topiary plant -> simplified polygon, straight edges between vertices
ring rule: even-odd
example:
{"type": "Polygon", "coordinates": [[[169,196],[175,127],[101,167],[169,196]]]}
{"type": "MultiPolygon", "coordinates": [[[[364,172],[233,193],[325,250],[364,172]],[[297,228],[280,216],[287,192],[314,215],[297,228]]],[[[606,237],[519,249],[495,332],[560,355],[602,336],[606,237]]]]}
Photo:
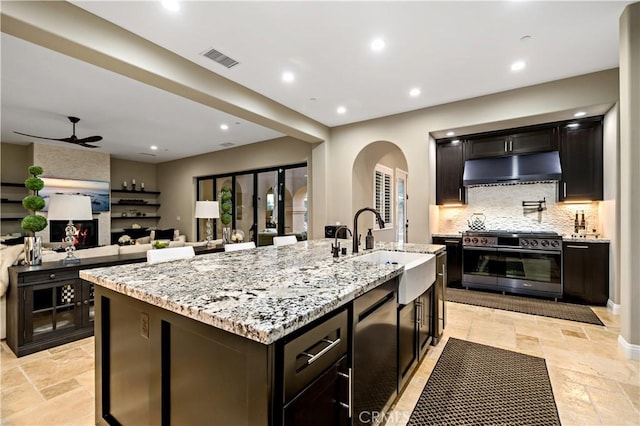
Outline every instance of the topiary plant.
{"type": "Polygon", "coordinates": [[[231,190],[228,186],[224,186],[221,190],[220,198],[222,202],[221,207],[222,214],[220,218],[223,225],[229,225],[232,221],[232,204],[231,200],[232,200],[231,190]]]}
{"type": "Polygon", "coordinates": [[[23,198],[22,203],[23,207],[31,213],[31,214],[22,219],[21,228],[29,233],[30,236],[35,236],[35,233],[44,229],[47,227],[47,220],[44,216],[36,215],[36,211],[41,211],[45,205],[44,199],[37,194],[44,186],[44,181],[37,176],[43,174],[43,167],[33,165],[28,168],[28,172],[31,176],[25,180],[25,187],[33,193],[23,198]]]}

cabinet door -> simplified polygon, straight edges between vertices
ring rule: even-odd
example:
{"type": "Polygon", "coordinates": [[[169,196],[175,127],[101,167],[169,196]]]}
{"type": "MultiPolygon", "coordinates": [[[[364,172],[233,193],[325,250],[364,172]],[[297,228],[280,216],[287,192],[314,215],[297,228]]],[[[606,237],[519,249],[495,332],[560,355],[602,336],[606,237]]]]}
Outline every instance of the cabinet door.
{"type": "Polygon", "coordinates": [[[523,132],[511,134],[508,138],[508,148],[509,154],[523,154],[556,150],[558,149],[558,144],[555,127],[548,129],[543,129],[532,131],[523,132]]]}
{"type": "Polygon", "coordinates": [[[436,149],[436,204],[459,203],[465,203],[466,197],[463,185],[463,170],[464,164],[462,143],[456,143],[451,142],[447,143],[437,144],[436,149]]]}
{"type": "Polygon", "coordinates": [[[466,149],[467,159],[474,159],[492,157],[497,157],[507,155],[509,146],[508,141],[508,135],[494,135],[470,139],[466,142],[466,149]]]}
{"type": "Polygon", "coordinates": [[[559,194],[559,201],[584,200],[603,200],[603,159],[602,124],[601,120],[593,121],[582,122],[576,127],[563,126],[561,132],[561,144],[560,155],[562,171],[562,179],[559,194]]]}
{"type": "Polygon", "coordinates": [[[82,281],[82,327],[93,327],[94,319],[95,315],[94,306],[94,284],[90,282],[86,281],[82,281]]]}
{"type": "Polygon", "coordinates": [[[79,279],[70,279],[39,285],[34,285],[24,289],[24,342],[28,342],[46,339],[80,328],[82,324],[81,309],[82,287],[79,279]]]}
{"type": "Polygon", "coordinates": [[[422,359],[424,355],[425,355],[433,337],[432,327],[433,321],[433,308],[432,310],[433,302],[433,285],[421,296],[417,299],[418,307],[417,306],[418,342],[418,347],[419,359],[422,359]]]}
{"type": "Polygon", "coordinates": [[[604,305],[608,302],[609,290],[609,259],[608,254],[609,244],[603,243],[592,244],[567,242],[563,246],[563,300],[595,305],[604,305]]]}
{"type": "Polygon", "coordinates": [[[417,325],[416,323],[417,315],[416,303],[414,302],[405,305],[401,305],[398,310],[398,348],[399,384],[398,389],[401,390],[413,370],[413,368],[417,362],[417,325]]]}
{"type": "Polygon", "coordinates": [[[447,253],[447,261],[446,263],[447,267],[446,286],[460,286],[462,275],[462,245],[461,238],[432,237],[433,244],[445,245],[447,253]]]}

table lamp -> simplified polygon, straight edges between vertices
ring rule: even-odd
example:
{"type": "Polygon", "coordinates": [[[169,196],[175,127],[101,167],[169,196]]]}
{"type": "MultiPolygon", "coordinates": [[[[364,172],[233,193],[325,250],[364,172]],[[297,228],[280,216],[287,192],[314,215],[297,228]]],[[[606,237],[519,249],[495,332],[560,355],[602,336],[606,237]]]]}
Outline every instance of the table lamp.
{"type": "Polygon", "coordinates": [[[47,216],[49,221],[56,220],[63,220],[68,221],[67,225],[65,229],[66,236],[64,241],[67,243],[66,249],[67,257],[61,260],[61,264],[75,264],[80,263],[80,260],[74,256],[75,247],[74,242],[74,237],[77,230],[73,223],[74,220],[93,220],[90,196],[74,195],[51,195],[49,199],[49,204],[47,216]]]}
{"type": "Polygon", "coordinates": [[[206,227],[206,235],[207,247],[211,246],[213,230],[212,223],[212,219],[219,218],[219,207],[217,201],[196,201],[195,212],[195,218],[207,218],[206,227]]]}

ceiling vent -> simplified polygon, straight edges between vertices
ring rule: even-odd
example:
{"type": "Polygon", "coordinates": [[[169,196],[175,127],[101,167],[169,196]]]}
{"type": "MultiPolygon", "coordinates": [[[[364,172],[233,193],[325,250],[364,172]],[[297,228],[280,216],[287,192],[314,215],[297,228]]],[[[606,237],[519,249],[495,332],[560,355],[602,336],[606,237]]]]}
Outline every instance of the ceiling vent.
{"type": "Polygon", "coordinates": [[[226,143],[219,144],[221,145],[219,146],[226,147],[230,147],[235,145],[234,143],[228,142],[226,143]]]}
{"type": "Polygon", "coordinates": [[[154,157],[156,156],[156,154],[146,153],[139,153],[139,155],[142,155],[154,157]]]}
{"type": "Polygon", "coordinates": [[[228,68],[231,68],[240,63],[239,62],[218,51],[212,48],[202,53],[202,55],[228,68]]]}

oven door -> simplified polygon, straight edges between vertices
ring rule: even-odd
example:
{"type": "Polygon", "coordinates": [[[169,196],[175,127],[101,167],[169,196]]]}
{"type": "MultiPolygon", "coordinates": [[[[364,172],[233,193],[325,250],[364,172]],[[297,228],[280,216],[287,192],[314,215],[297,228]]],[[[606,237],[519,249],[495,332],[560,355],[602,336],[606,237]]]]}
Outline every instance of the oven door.
{"type": "Polygon", "coordinates": [[[498,255],[501,269],[498,273],[498,286],[509,288],[515,292],[530,293],[534,294],[538,293],[552,295],[558,297],[562,295],[562,251],[527,250],[518,248],[498,248],[498,255]]]}
{"type": "Polygon", "coordinates": [[[498,251],[496,248],[479,247],[463,247],[463,284],[482,284],[492,286],[497,286],[497,278],[501,268],[499,264],[498,251]]]}

